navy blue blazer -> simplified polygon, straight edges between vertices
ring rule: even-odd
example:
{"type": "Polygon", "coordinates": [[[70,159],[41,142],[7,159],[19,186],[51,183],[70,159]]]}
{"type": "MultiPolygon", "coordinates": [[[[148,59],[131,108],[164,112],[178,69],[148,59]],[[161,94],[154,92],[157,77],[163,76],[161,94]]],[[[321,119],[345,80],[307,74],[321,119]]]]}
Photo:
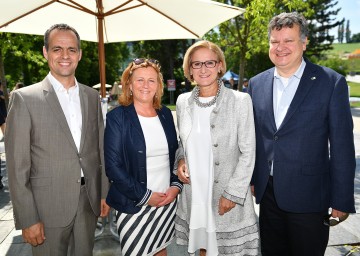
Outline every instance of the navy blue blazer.
{"type": "MultiPolygon", "coordinates": [[[[146,145],[143,133],[134,105],[132,104],[128,106],[120,106],[114,109],[107,114],[104,141],[105,169],[111,184],[106,201],[111,207],[121,212],[132,214],[137,213],[148,200],[151,196],[151,192],[147,187],[146,145]]],[[[167,108],[164,105],[157,113],[164,130],[168,144],[170,164],[169,168],[170,176],[170,186],[177,186],[181,191],[182,185],[175,174],[173,174],[173,169],[175,158],[175,153],[178,146],[177,136],[171,111],[167,108]]]]}
{"type": "Polygon", "coordinates": [[[353,133],[353,123],[349,103],[348,87],[345,78],[329,68],[318,66],[306,60],[306,66],[296,93],[285,117],[279,129],[276,128],[273,110],[273,89],[274,67],[250,79],[248,91],[252,98],[254,110],[257,143],[256,162],[252,182],[255,187],[256,202],[260,204],[268,182],[271,164],[273,160],[273,175],[274,193],[278,206],[283,210],[296,213],[321,212],[331,207],[341,211],[350,213],[355,212],[354,201],[354,179],[356,166],[353,133]]]}

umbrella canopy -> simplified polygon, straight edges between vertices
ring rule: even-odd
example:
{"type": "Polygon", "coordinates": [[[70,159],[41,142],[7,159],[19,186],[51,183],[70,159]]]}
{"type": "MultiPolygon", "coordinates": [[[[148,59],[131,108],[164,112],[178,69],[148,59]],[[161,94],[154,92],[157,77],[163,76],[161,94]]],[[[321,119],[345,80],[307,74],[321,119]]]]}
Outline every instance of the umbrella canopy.
{"type": "Polygon", "coordinates": [[[75,28],[83,40],[98,42],[99,52],[99,60],[101,91],[103,97],[105,94],[105,64],[104,43],[127,41],[163,39],[189,39],[200,38],[215,26],[244,12],[243,9],[207,0],[91,0],[33,0],[29,1],[19,0],[1,0],[0,32],[8,32],[43,35],[50,26],[57,23],[65,23],[75,28]]]}
{"type": "Polygon", "coordinates": [[[222,78],[224,80],[230,80],[232,78],[237,81],[238,81],[239,77],[239,75],[238,75],[230,70],[226,72],[222,78]]]}
{"type": "MultiPolygon", "coordinates": [[[[91,87],[97,89],[101,88],[101,84],[100,83],[93,86],[91,87]]],[[[108,84],[105,84],[105,88],[111,88],[112,86],[108,84]]]]}

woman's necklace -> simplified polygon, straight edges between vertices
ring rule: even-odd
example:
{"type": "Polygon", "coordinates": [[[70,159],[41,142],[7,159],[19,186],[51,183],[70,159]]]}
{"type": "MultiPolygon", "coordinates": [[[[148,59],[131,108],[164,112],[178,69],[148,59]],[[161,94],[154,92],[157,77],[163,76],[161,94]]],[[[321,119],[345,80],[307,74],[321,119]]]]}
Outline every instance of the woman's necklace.
{"type": "Polygon", "coordinates": [[[199,98],[200,90],[198,85],[195,89],[194,100],[197,105],[202,108],[206,108],[211,106],[215,104],[218,97],[220,93],[221,89],[221,81],[220,83],[218,79],[218,89],[216,94],[212,100],[206,103],[200,102],[199,98]]]}

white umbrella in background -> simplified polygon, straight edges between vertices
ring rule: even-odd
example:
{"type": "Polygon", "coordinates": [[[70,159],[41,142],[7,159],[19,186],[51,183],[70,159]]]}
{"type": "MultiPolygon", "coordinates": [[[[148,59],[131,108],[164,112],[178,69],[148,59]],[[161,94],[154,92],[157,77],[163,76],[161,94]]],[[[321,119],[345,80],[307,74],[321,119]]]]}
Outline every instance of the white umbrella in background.
{"type": "Polygon", "coordinates": [[[105,62],[104,43],[127,41],[164,39],[193,39],[200,38],[207,32],[221,23],[243,13],[243,9],[207,0],[1,0],[0,32],[8,32],[43,35],[50,26],[57,23],[65,23],[75,28],[79,33],[82,40],[98,42],[101,95],[105,97],[105,62]]]}
{"type": "MultiPolygon", "coordinates": [[[[101,88],[101,84],[100,83],[93,86],[92,87],[92,88],[97,89],[101,88]]],[[[105,84],[105,88],[112,88],[112,86],[108,84],[105,84]]]]}

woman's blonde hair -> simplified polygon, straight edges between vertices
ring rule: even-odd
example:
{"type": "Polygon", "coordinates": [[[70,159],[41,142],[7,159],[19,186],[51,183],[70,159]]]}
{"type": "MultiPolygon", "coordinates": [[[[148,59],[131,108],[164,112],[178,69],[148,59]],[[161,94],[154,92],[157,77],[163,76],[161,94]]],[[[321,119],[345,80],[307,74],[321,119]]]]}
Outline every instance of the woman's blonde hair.
{"type": "Polygon", "coordinates": [[[183,69],[185,77],[190,81],[193,82],[194,80],[190,72],[191,64],[192,60],[192,56],[195,51],[201,48],[205,48],[210,50],[214,52],[217,56],[217,61],[218,61],[222,63],[222,67],[219,73],[218,74],[218,78],[220,78],[225,74],[226,70],[226,66],[225,57],[223,52],[220,48],[220,47],[209,41],[203,40],[195,43],[187,49],[187,50],[185,54],[183,64],[183,69]]]}
{"type": "Polygon", "coordinates": [[[154,69],[157,73],[158,87],[156,91],[155,95],[153,99],[153,106],[156,110],[161,108],[161,100],[163,93],[163,76],[161,72],[161,68],[157,60],[143,58],[139,58],[133,60],[127,67],[123,73],[121,79],[122,89],[122,93],[119,98],[119,104],[122,105],[127,106],[133,103],[133,96],[130,89],[131,79],[134,70],[145,67],[145,68],[150,67],[154,69]]]}

